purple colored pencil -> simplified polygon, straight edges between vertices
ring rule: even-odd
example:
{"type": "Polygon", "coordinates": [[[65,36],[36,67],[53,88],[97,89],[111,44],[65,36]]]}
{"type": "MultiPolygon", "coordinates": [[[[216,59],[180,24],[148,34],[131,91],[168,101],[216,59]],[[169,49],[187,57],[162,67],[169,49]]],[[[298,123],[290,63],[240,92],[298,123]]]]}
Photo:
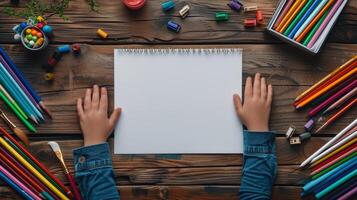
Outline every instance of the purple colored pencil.
{"type": "Polygon", "coordinates": [[[353,188],[357,187],[357,178],[355,177],[356,178],[352,179],[339,187],[340,188],[334,189],[336,190],[335,194],[331,195],[329,195],[329,199],[337,199],[342,196],[346,193],[352,190],[353,190],[353,188]]]}
{"type": "Polygon", "coordinates": [[[324,108],[332,103],[342,96],[347,93],[351,90],[355,88],[357,85],[357,80],[355,80],[349,84],[330,97],[316,107],[309,111],[308,115],[311,117],[316,115],[318,113],[324,108]]]}
{"type": "Polygon", "coordinates": [[[351,198],[352,197],[357,194],[357,187],[353,187],[355,188],[351,190],[340,197],[339,196],[338,200],[347,200],[351,198]]]}
{"type": "Polygon", "coordinates": [[[288,0],[284,6],[284,7],[281,13],[279,13],[279,17],[278,18],[274,24],[273,29],[277,29],[275,28],[279,25],[283,18],[286,14],[291,6],[293,4],[294,0],[288,0]]]}
{"type": "Polygon", "coordinates": [[[338,0],[336,3],[329,12],[329,13],[323,22],[314,35],[310,41],[307,46],[308,48],[312,48],[312,47],[315,43],[325,28],[331,20],[332,18],[335,14],[338,9],[341,5],[344,0],[338,0]]]}

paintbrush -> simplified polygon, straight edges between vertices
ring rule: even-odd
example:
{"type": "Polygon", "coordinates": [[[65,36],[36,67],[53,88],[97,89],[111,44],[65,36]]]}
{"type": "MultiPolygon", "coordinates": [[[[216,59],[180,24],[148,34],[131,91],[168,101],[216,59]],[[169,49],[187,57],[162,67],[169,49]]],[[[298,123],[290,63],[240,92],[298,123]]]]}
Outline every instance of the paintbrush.
{"type": "Polygon", "coordinates": [[[54,141],[53,141],[48,142],[48,143],[52,149],[59,160],[64,170],[68,180],[72,189],[73,195],[74,193],[74,197],[76,200],[80,200],[82,199],[79,191],[76,185],[75,180],[71,174],[70,173],[64,161],[62,152],[61,151],[60,147],[58,143],[54,141]]]}
{"type": "Polygon", "coordinates": [[[26,134],[12,122],[9,119],[6,115],[1,109],[0,112],[0,116],[5,122],[9,127],[18,137],[27,147],[29,144],[29,140],[26,134]]]}

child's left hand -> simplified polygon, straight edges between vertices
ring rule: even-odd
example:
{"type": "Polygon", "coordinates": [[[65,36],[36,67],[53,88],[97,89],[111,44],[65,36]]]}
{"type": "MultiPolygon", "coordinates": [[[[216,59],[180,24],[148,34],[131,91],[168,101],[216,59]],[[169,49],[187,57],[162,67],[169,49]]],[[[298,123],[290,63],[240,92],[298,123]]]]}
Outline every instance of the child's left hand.
{"type": "Polygon", "coordinates": [[[81,128],[83,133],[84,139],[84,146],[87,146],[104,143],[112,132],[120,116],[121,108],[116,108],[108,119],[108,97],[106,88],[102,87],[100,93],[98,85],[93,85],[93,93],[91,89],[87,89],[84,99],[84,104],[81,98],[77,100],[77,110],[79,118],[81,128]]]}

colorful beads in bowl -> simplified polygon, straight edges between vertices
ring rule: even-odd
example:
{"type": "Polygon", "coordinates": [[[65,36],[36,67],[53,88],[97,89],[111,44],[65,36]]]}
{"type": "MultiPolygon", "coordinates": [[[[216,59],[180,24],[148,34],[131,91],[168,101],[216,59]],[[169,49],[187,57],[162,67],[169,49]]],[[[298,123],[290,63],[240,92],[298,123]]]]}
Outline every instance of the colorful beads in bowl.
{"type": "Polygon", "coordinates": [[[42,30],[37,27],[33,26],[28,26],[30,27],[26,27],[22,32],[21,36],[21,40],[23,44],[27,49],[32,50],[39,50],[45,48],[47,45],[48,44],[46,36],[42,30]]]}

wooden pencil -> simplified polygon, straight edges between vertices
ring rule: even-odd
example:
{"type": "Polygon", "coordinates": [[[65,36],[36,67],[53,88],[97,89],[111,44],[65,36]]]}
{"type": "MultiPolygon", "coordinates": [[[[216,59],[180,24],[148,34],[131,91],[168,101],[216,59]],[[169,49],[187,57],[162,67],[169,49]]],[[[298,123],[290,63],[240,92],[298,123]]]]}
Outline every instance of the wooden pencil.
{"type": "Polygon", "coordinates": [[[339,110],[336,114],[331,117],[318,129],[317,129],[315,133],[317,133],[324,129],[326,127],[333,122],[344,113],[347,111],[357,103],[357,98],[354,99],[349,103],[339,110]]]}
{"type": "MultiPolygon", "coordinates": [[[[325,82],[329,79],[334,76],[339,72],[345,68],[349,66],[354,62],[357,61],[357,55],[353,57],[352,58],[342,65],[326,76],[322,79],[307,90],[302,93],[297,97],[296,97],[295,101],[297,101],[309,93],[314,90],[319,86],[325,82]]],[[[356,65],[357,63],[357,62],[355,63],[356,65]]]]}
{"type": "Polygon", "coordinates": [[[4,170],[0,170],[0,179],[4,181],[6,183],[17,192],[25,199],[28,200],[34,200],[32,196],[31,196],[26,192],[24,188],[23,188],[17,184],[16,184],[14,180],[7,176],[3,171],[4,170]]]}
{"type": "Polygon", "coordinates": [[[289,18],[288,18],[286,22],[281,28],[279,31],[281,33],[282,33],[286,30],[293,20],[298,14],[307,2],[307,0],[302,0],[301,2],[293,12],[289,18]]]}
{"type": "Polygon", "coordinates": [[[313,94],[302,102],[296,106],[296,109],[298,109],[306,105],[311,102],[318,97],[323,94],[327,91],[331,89],[347,79],[351,76],[355,74],[357,72],[357,68],[354,68],[354,69],[347,73],[341,77],[337,79],[337,80],[330,84],[313,94]]]}
{"type": "Polygon", "coordinates": [[[357,95],[357,87],[355,88],[345,95],[338,100],[327,108],[322,114],[323,115],[330,111],[335,109],[342,105],[344,103],[351,98],[357,95]]]}
{"type": "Polygon", "coordinates": [[[279,12],[279,16],[274,24],[273,29],[277,29],[276,28],[280,23],[285,15],[288,11],[290,7],[291,7],[294,2],[294,0],[288,0],[287,4],[286,2],[283,9],[281,12],[280,14],[279,12]]]}
{"type": "Polygon", "coordinates": [[[301,0],[296,0],[293,4],[291,8],[289,9],[287,13],[283,18],[281,22],[279,24],[275,30],[279,32],[281,32],[282,27],[287,23],[287,21],[290,17],[300,4],[303,1],[301,0]]]}

